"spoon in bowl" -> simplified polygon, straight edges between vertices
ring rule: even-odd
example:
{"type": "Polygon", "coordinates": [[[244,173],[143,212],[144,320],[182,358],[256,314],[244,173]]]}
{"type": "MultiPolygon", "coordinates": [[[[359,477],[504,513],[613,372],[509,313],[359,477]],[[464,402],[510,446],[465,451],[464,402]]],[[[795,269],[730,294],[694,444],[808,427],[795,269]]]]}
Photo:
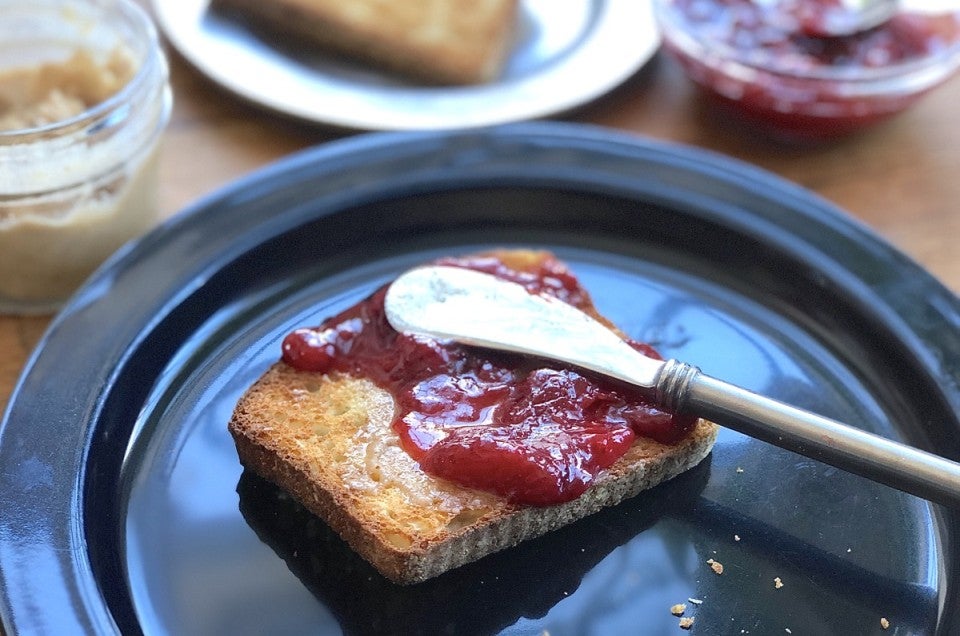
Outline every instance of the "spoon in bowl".
{"type": "Polygon", "coordinates": [[[386,292],[385,307],[388,321],[398,331],[558,361],[634,385],[656,406],[671,412],[689,412],[742,433],[935,502],[960,508],[960,464],[947,459],[767,398],[706,375],[693,365],[673,360],[662,361],[643,356],[606,327],[578,309],[558,299],[529,293],[523,286],[481,272],[449,266],[429,266],[409,270],[394,281],[386,292]]]}
{"type": "Polygon", "coordinates": [[[806,0],[800,0],[795,11],[800,23],[800,27],[804,34],[816,37],[845,37],[874,28],[891,19],[899,9],[899,0],[817,0],[813,2],[806,0]]]}
{"type": "Polygon", "coordinates": [[[910,2],[915,0],[752,0],[757,4],[763,7],[774,16],[781,16],[795,23],[791,26],[804,35],[812,37],[827,38],[844,37],[867,31],[879,26],[894,16],[900,9],[901,1],[910,2]]]}

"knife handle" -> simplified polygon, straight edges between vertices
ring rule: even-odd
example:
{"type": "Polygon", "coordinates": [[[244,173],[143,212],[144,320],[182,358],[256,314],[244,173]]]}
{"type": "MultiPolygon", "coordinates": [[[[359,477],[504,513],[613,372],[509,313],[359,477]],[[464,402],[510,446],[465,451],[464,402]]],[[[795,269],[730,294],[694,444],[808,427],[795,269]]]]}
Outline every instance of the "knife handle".
{"type": "Polygon", "coordinates": [[[654,396],[660,406],[673,412],[689,412],[747,435],[934,502],[960,508],[960,464],[936,455],[788,405],[705,375],[695,366],[674,360],[666,360],[660,370],[654,388],[654,396]]]}

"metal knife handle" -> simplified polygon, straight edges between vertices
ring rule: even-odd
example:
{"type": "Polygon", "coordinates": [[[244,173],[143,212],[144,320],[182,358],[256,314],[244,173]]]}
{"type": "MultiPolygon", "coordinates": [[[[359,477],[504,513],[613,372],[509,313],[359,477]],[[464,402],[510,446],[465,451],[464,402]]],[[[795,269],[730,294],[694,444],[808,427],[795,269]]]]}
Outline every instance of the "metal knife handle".
{"type": "Polygon", "coordinates": [[[661,367],[654,389],[655,398],[661,406],[675,412],[689,412],[747,435],[929,500],[960,508],[960,464],[941,457],[776,401],[705,375],[695,366],[669,359],[661,367]]]}

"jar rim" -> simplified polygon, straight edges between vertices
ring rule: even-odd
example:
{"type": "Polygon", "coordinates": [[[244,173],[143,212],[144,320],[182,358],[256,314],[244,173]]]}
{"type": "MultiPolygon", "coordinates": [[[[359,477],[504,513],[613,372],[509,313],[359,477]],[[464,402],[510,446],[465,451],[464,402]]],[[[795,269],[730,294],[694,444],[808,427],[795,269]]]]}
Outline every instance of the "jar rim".
{"type": "MultiPolygon", "coordinates": [[[[799,69],[768,60],[758,61],[727,43],[713,38],[697,36],[682,26],[683,21],[677,9],[665,0],[657,0],[656,13],[664,39],[690,56],[710,66],[729,68],[731,73],[758,72],[798,81],[837,82],[862,91],[884,93],[892,90],[921,89],[937,83],[954,72],[960,65],[960,37],[953,41],[950,45],[923,56],[880,67],[857,67],[853,69],[827,66],[799,69]]],[[[953,15],[960,23],[960,8],[944,11],[944,15],[953,15]]]]}

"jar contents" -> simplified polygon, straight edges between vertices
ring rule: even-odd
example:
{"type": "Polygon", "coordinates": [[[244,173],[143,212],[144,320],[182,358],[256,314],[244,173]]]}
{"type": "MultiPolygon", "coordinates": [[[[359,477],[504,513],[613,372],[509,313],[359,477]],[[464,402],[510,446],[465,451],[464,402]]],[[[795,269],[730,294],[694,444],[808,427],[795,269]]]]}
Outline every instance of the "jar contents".
{"type": "MultiPolygon", "coordinates": [[[[466,486],[498,494],[514,502],[529,505],[547,505],[572,500],[585,491],[600,471],[610,466],[628,450],[638,435],[667,444],[677,443],[692,430],[696,417],[672,415],[655,409],[634,390],[576,370],[517,355],[493,352],[396,332],[387,321],[383,307],[387,285],[366,300],[313,328],[300,329],[288,335],[283,344],[283,361],[299,370],[324,373],[336,371],[369,378],[392,394],[398,409],[393,425],[405,450],[418,462],[425,472],[466,486]]],[[[440,264],[472,268],[523,284],[531,293],[551,295],[582,309],[590,299],[575,277],[557,260],[548,257],[537,272],[517,272],[491,257],[440,260],[440,264]]],[[[651,347],[631,340],[630,344],[644,355],[660,358],[651,347]]]]}
{"type": "Polygon", "coordinates": [[[956,46],[960,38],[960,16],[954,13],[925,14],[902,11],[874,28],[838,37],[822,36],[822,21],[838,10],[839,0],[782,0],[778,2],[756,2],[749,0],[669,0],[664,11],[673,28],[692,41],[710,43],[705,51],[694,53],[675,36],[664,39],[690,76],[726,105],[773,130],[800,138],[830,138],[856,130],[904,109],[933,85],[921,89],[894,74],[884,75],[892,66],[924,63],[956,46]]]}
{"type": "Polygon", "coordinates": [[[0,131],[10,131],[36,128],[78,116],[91,107],[104,101],[119,91],[132,77],[135,71],[135,63],[128,51],[117,47],[105,61],[99,63],[92,54],[85,50],[77,50],[68,60],[0,71],[0,131]]]}
{"type": "Polygon", "coordinates": [[[28,207],[0,207],[0,297],[28,306],[35,303],[42,311],[50,303],[55,305],[68,296],[108,257],[130,239],[143,233],[152,227],[156,219],[158,152],[155,148],[145,157],[138,158],[108,180],[89,184],[61,211],[62,201],[50,206],[48,215],[37,214],[37,200],[28,207]]]}

